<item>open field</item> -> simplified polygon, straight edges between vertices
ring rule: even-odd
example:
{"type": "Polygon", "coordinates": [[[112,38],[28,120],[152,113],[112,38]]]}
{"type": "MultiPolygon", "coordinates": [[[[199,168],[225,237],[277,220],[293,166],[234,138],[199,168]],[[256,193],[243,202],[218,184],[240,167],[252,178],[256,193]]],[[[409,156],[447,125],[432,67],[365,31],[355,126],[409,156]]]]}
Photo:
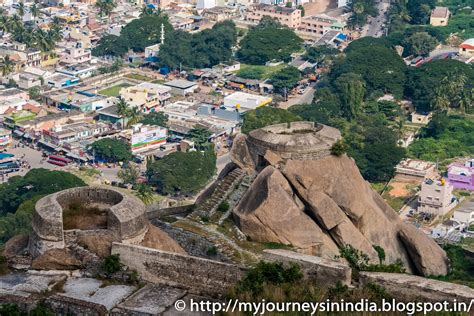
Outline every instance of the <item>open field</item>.
{"type": "Polygon", "coordinates": [[[252,72],[256,74],[255,79],[265,79],[271,77],[272,74],[282,69],[287,65],[285,64],[281,64],[276,66],[254,65],[245,64],[241,64],[240,70],[235,73],[239,76],[240,74],[252,72]]]}
{"type": "Polygon", "coordinates": [[[125,83],[121,83],[99,91],[99,95],[100,94],[107,96],[118,96],[121,89],[132,85],[125,83]]]}

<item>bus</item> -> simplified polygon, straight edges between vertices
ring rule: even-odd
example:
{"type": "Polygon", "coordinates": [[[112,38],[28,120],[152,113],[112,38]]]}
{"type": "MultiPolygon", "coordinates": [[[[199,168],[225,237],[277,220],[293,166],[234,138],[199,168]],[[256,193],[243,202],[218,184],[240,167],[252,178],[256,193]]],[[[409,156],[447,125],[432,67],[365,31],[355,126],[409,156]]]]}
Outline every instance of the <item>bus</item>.
{"type": "Polygon", "coordinates": [[[20,170],[20,166],[16,159],[2,159],[0,162],[0,174],[4,174],[14,172],[16,172],[20,170]]]}
{"type": "Polygon", "coordinates": [[[48,160],[47,162],[55,165],[63,167],[72,162],[72,160],[64,157],[59,156],[51,155],[48,160]]]}

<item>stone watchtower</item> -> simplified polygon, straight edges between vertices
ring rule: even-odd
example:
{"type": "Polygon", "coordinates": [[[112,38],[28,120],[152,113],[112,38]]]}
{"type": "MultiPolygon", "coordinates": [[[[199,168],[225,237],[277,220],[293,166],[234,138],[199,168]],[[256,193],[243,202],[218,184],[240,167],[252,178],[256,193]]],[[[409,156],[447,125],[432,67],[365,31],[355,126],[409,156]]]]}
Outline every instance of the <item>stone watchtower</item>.
{"type": "Polygon", "coordinates": [[[38,256],[51,249],[62,249],[67,246],[65,237],[72,235],[85,234],[91,235],[96,234],[106,234],[113,237],[115,241],[131,244],[141,243],[148,229],[148,223],[145,206],[141,201],[134,197],[110,188],[100,187],[79,187],[61,191],[47,196],[41,199],[36,203],[32,223],[32,234],[30,235],[28,247],[30,254],[34,257],[38,256]],[[98,229],[86,229],[82,230],[78,229],[66,230],[63,227],[63,211],[69,208],[73,203],[86,207],[95,207],[105,211],[106,223],[106,227],[98,229]]]}
{"type": "Polygon", "coordinates": [[[232,161],[247,171],[258,171],[262,169],[267,165],[290,160],[315,160],[330,155],[330,151],[333,144],[341,138],[341,133],[337,129],[321,124],[316,124],[313,122],[300,121],[300,122],[285,123],[272,125],[259,129],[251,131],[248,136],[240,134],[235,138],[231,153],[232,161]]]}

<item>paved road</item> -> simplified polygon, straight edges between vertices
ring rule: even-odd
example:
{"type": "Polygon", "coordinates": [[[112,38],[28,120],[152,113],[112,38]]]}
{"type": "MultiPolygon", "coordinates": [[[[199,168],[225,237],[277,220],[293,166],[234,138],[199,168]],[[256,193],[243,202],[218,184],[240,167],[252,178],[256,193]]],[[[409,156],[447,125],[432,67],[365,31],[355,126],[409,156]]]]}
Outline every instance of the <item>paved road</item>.
{"type": "MultiPolygon", "coordinates": [[[[46,162],[42,160],[42,154],[41,152],[26,146],[22,147],[21,145],[13,149],[12,147],[6,151],[15,155],[15,157],[23,160],[27,162],[31,167],[31,169],[36,168],[44,168],[50,170],[62,170],[67,171],[67,169],[72,167],[60,167],[46,162]]],[[[98,170],[102,171],[102,178],[111,181],[118,181],[117,173],[120,169],[119,167],[113,168],[106,168],[95,168],[98,170]]],[[[4,177],[4,181],[6,181],[12,176],[18,175],[22,176],[26,174],[30,169],[23,168],[18,172],[8,174],[8,177],[4,177]]],[[[19,143],[15,141],[15,145],[19,143]]],[[[0,177],[0,183],[2,180],[0,177]]]]}
{"type": "Polygon", "coordinates": [[[387,3],[379,3],[378,6],[379,13],[377,17],[371,18],[366,28],[365,27],[366,32],[364,36],[379,37],[380,37],[385,34],[384,33],[384,29],[383,25],[386,21],[386,18],[385,13],[387,12],[390,5],[387,3]]]}
{"type": "Polygon", "coordinates": [[[314,84],[306,88],[305,92],[301,95],[299,94],[295,96],[289,98],[289,100],[285,102],[281,102],[279,105],[280,108],[287,109],[292,106],[298,104],[307,104],[312,102],[314,96],[315,90],[314,84]]]}

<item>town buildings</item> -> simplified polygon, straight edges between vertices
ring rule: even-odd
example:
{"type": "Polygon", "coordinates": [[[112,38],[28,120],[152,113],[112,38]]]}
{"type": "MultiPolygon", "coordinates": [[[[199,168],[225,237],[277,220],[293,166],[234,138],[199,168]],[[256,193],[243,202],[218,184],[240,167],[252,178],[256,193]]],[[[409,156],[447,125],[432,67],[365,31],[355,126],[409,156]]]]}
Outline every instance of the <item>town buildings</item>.
{"type": "Polygon", "coordinates": [[[139,108],[141,112],[148,113],[154,111],[158,111],[159,107],[165,104],[171,97],[171,92],[173,88],[169,86],[145,82],[138,85],[129,87],[122,88],[120,91],[120,95],[122,99],[126,101],[131,107],[135,107],[139,108]]]}
{"type": "Polygon", "coordinates": [[[453,163],[448,166],[448,180],[450,184],[454,187],[458,189],[462,189],[474,191],[474,158],[465,162],[464,164],[460,163],[453,163]]]}
{"type": "Polygon", "coordinates": [[[431,214],[435,216],[447,214],[446,213],[455,206],[455,199],[452,193],[454,187],[448,183],[443,179],[440,180],[426,179],[422,184],[418,199],[418,212],[431,214]]]}
{"type": "Polygon", "coordinates": [[[403,159],[395,168],[397,177],[400,177],[419,181],[423,181],[427,178],[432,178],[435,176],[436,168],[436,164],[431,162],[413,159],[403,159]]]}
{"type": "Polygon", "coordinates": [[[277,20],[282,24],[294,29],[298,29],[301,25],[302,21],[301,12],[299,9],[276,6],[264,4],[259,4],[249,8],[246,19],[251,22],[258,23],[265,16],[273,18],[277,20]]]}
{"type": "Polygon", "coordinates": [[[255,109],[259,107],[267,105],[272,102],[272,98],[270,97],[252,94],[241,92],[235,92],[225,97],[223,103],[226,108],[234,110],[237,110],[242,113],[251,110],[255,109]]]}
{"type": "Polygon", "coordinates": [[[431,11],[430,20],[430,24],[433,26],[444,26],[448,25],[448,22],[451,14],[448,8],[446,7],[437,6],[431,11]]]}
{"type": "Polygon", "coordinates": [[[474,38],[471,38],[464,41],[464,42],[459,45],[459,54],[466,57],[474,57],[474,38]]]}

